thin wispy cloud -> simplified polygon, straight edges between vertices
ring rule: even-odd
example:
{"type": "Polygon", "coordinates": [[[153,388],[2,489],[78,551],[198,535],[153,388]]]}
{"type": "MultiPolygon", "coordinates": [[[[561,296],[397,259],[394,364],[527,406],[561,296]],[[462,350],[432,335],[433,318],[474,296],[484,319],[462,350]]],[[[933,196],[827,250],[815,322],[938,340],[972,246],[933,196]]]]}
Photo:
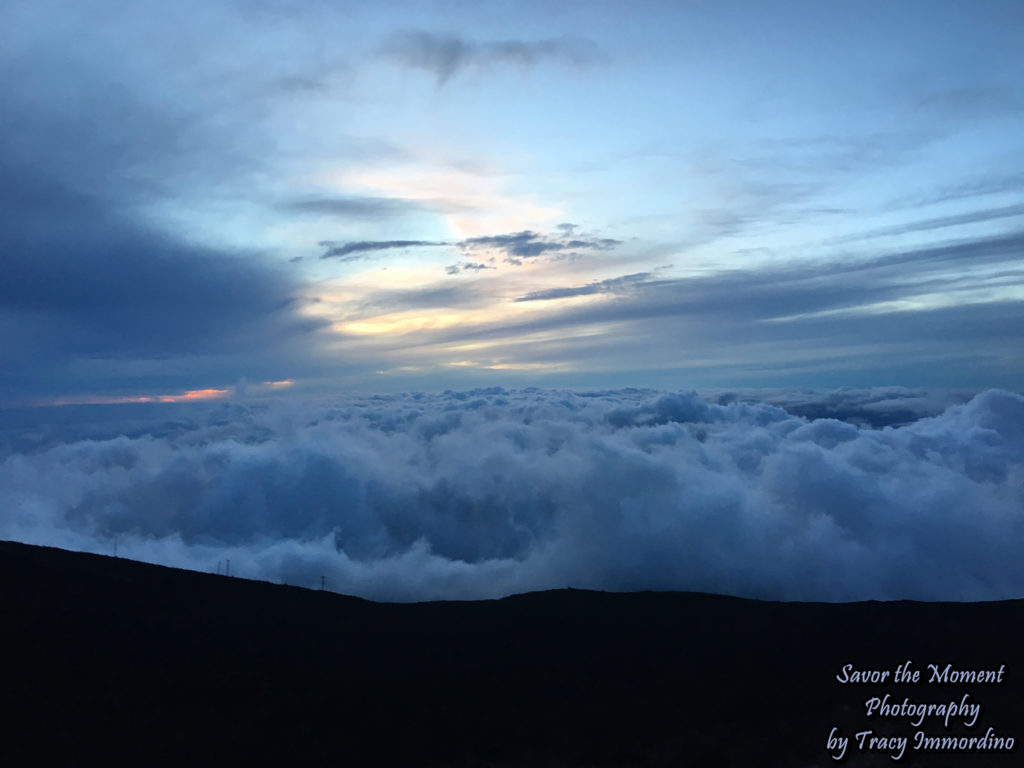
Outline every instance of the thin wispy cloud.
{"type": "Polygon", "coordinates": [[[477,272],[485,270],[492,270],[496,268],[492,265],[475,262],[464,261],[456,264],[449,265],[445,267],[446,274],[451,275],[456,275],[462,272],[477,272]]]}
{"type": "Polygon", "coordinates": [[[1015,217],[1024,216],[1024,203],[1002,207],[986,209],[910,222],[904,224],[870,230],[827,240],[830,243],[842,243],[936,230],[986,222],[1015,217]]]}
{"type": "Polygon", "coordinates": [[[458,243],[459,247],[465,250],[495,249],[505,254],[505,262],[519,266],[523,259],[533,259],[548,253],[590,250],[609,250],[621,244],[621,241],[607,238],[570,239],[564,231],[562,237],[544,235],[527,230],[509,234],[469,238],[458,243]]]}
{"type": "MultiPolygon", "coordinates": [[[[451,242],[418,240],[361,241],[340,243],[333,241],[322,241],[318,244],[328,249],[321,255],[321,259],[334,258],[343,261],[353,261],[371,258],[375,252],[412,248],[448,246],[467,252],[493,250],[503,253],[508,264],[521,265],[523,259],[533,259],[552,252],[589,250],[606,251],[621,245],[621,241],[609,238],[573,238],[550,236],[527,230],[515,233],[475,237],[451,242]]],[[[490,268],[477,262],[462,262],[471,265],[460,269],[483,269],[490,268]]]]}
{"type": "Polygon", "coordinates": [[[1003,173],[969,177],[952,184],[946,184],[920,191],[914,194],[904,196],[894,201],[892,206],[911,207],[931,205],[973,198],[1018,193],[1024,190],[1024,171],[1016,173],[1003,173]]]}
{"type": "Polygon", "coordinates": [[[903,364],[938,368],[944,359],[960,361],[946,368],[962,382],[978,371],[1000,372],[1008,386],[1024,369],[1008,360],[1005,350],[1024,344],[1024,307],[1019,288],[1024,278],[1019,259],[1024,237],[1019,233],[824,265],[814,261],[679,278],[657,273],[639,273],[587,284],[542,289],[518,296],[515,303],[552,302],[544,313],[427,332],[416,336],[415,344],[456,345],[472,344],[495,355],[516,355],[533,361],[554,360],[585,366],[592,360],[640,359],[638,347],[651,349],[642,359],[653,368],[686,370],[689,377],[727,368],[745,379],[775,380],[791,367],[816,375],[835,375],[837,359],[856,360],[856,366],[878,372],[903,364]],[[600,302],[559,303],[557,299],[598,295],[608,296],[600,302]],[[829,339],[829,345],[813,345],[815,339],[829,339]],[[677,341],[665,347],[666,337],[677,341]]]}
{"type": "Polygon", "coordinates": [[[916,106],[948,119],[960,119],[976,121],[980,119],[1006,117],[1024,113],[1024,100],[1019,93],[1011,88],[991,85],[965,85],[936,90],[920,95],[916,101],[916,106]]]}
{"type": "Polygon", "coordinates": [[[594,282],[581,286],[557,288],[534,291],[514,299],[515,302],[521,302],[542,301],[603,293],[616,293],[633,285],[648,281],[653,273],[644,272],[594,282]]]}
{"type": "Polygon", "coordinates": [[[531,67],[543,62],[563,62],[578,66],[587,66],[604,61],[606,57],[597,45],[588,40],[566,37],[537,40],[507,40],[484,42],[471,41],[456,35],[443,35],[420,31],[406,31],[393,36],[378,49],[380,55],[408,67],[427,71],[435,76],[438,87],[442,86],[458,73],[469,68],[484,68],[499,66],[531,67]]]}
{"type": "Polygon", "coordinates": [[[422,202],[383,197],[357,196],[347,197],[314,197],[299,199],[282,204],[280,208],[286,211],[336,217],[343,219],[380,219],[398,217],[422,211],[428,208],[422,202]]]}
{"type": "Polygon", "coordinates": [[[323,241],[318,244],[326,248],[325,252],[321,255],[321,259],[335,258],[343,262],[356,261],[371,258],[374,252],[404,249],[418,247],[431,247],[448,245],[443,242],[409,240],[394,240],[392,241],[357,241],[338,244],[333,241],[323,241]]]}
{"type": "Polygon", "coordinates": [[[383,290],[372,292],[357,303],[356,308],[359,312],[391,312],[423,309],[485,307],[494,300],[485,292],[467,289],[458,281],[446,281],[429,286],[406,289],[383,290]]]}

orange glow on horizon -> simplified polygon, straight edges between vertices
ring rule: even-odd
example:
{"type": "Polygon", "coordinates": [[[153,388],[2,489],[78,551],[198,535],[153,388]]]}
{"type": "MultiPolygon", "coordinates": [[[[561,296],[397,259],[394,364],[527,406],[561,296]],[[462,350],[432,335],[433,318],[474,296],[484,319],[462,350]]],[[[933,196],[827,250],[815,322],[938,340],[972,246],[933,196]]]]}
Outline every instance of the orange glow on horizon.
{"type": "Polygon", "coordinates": [[[156,402],[158,398],[147,396],[124,397],[93,395],[84,395],[82,396],[73,396],[60,398],[53,400],[37,401],[30,404],[37,406],[89,405],[96,404],[112,404],[156,402]]]}
{"type": "Polygon", "coordinates": [[[199,390],[190,390],[178,395],[162,395],[158,398],[160,402],[185,402],[199,400],[217,399],[227,396],[232,391],[227,389],[216,389],[208,388],[199,390]]]}
{"type": "Polygon", "coordinates": [[[120,396],[86,395],[61,397],[52,400],[34,401],[31,405],[45,407],[71,405],[97,405],[143,403],[173,403],[220,399],[230,395],[232,390],[207,388],[198,390],[189,390],[183,393],[175,394],[140,396],[120,396]]]}

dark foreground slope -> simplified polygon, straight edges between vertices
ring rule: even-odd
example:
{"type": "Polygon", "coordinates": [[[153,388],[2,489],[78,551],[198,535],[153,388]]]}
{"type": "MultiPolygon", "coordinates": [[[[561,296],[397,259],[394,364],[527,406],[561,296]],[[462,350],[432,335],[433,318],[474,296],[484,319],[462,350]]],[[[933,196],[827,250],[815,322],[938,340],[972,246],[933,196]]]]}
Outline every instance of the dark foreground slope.
{"type": "MultiPolygon", "coordinates": [[[[963,699],[983,704],[977,726],[946,729],[942,718],[930,718],[920,727],[931,735],[983,734],[991,726],[1002,736],[1024,737],[1024,601],[980,604],[865,603],[840,605],[768,603],[688,593],[599,593],[567,590],[470,603],[379,604],[348,597],[17,544],[0,542],[0,753],[6,765],[229,765],[432,766],[833,766],[825,744],[833,725],[846,735],[865,730],[912,736],[916,729],[908,719],[866,718],[864,701],[875,695],[922,702],[963,699]],[[909,658],[923,674],[918,686],[842,685],[835,678],[845,664],[891,670],[909,658]],[[1002,685],[927,685],[928,663],[1005,671],[1002,685]]],[[[1008,766],[1020,765],[1024,752],[956,754],[914,751],[912,741],[899,761],[849,745],[843,765],[1008,766]]]]}

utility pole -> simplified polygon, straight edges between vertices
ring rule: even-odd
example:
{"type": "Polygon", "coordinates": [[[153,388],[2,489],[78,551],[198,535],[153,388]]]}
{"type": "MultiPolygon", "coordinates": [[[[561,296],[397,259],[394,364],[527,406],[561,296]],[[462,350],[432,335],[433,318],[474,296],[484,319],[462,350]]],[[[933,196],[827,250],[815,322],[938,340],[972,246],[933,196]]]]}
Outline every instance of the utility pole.
{"type": "Polygon", "coordinates": [[[320,589],[322,592],[325,588],[325,576],[321,574],[320,589]]]}
{"type": "Polygon", "coordinates": [[[226,559],[226,576],[230,577],[230,559],[226,559]]]}

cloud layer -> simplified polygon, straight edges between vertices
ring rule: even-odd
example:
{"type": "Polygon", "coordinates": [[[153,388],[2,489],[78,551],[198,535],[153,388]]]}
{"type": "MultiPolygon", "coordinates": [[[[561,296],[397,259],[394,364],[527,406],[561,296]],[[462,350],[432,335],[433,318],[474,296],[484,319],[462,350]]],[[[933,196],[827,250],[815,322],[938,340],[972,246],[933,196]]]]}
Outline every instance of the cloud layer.
{"type": "MultiPolygon", "coordinates": [[[[229,558],[237,575],[316,587],[322,574],[333,590],[386,600],[494,597],[529,590],[569,586],[610,590],[687,589],[774,599],[990,599],[1024,597],[1024,397],[995,389],[903,427],[876,429],[830,418],[809,419],[726,392],[708,401],[692,393],[627,390],[583,393],[495,389],[339,400],[154,407],[146,411],[80,409],[77,413],[117,415],[42,428],[6,413],[0,449],[0,538],[110,553],[115,539],[123,556],[210,571],[229,558]]],[[[915,420],[930,401],[921,392],[847,393],[774,395],[791,406],[836,412],[858,408],[898,421],[915,420]]]]}

